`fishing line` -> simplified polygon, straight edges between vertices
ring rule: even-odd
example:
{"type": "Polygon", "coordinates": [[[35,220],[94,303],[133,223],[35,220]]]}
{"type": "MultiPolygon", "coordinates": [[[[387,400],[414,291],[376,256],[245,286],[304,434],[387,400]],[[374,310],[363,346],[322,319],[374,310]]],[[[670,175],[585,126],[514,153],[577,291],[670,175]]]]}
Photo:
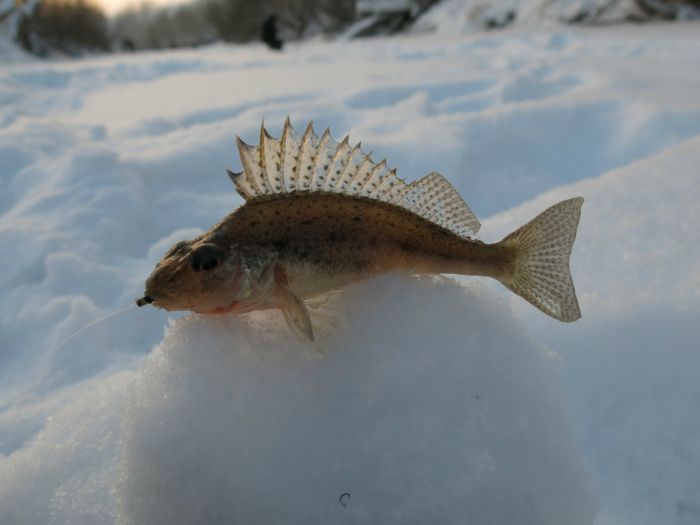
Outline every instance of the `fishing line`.
{"type": "Polygon", "coordinates": [[[64,347],[68,343],[84,331],[98,323],[108,319],[124,312],[132,308],[136,308],[136,304],[131,304],[130,306],[123,308],[108,314],[97,319],[87,324],[78,330],[73,333],[59,345],[56,349],[57,351],[64,347]]]}

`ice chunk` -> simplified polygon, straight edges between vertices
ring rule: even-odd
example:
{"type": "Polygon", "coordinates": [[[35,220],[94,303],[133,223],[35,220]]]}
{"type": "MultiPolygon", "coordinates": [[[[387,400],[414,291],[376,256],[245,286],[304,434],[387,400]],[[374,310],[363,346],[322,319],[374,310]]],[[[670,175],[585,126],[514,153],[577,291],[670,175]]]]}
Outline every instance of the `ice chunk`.
{"type": "Polygon", "coordinates": [[[293,339],[278,312],[265,312],[242,318],[191,316],[174,321],[160,344],[137,371],[115,375],[69,400],[25,448],[0,459],[0,523],[169,523],[388,523],[591,524],[596,510],[561,404],[558,359],[535,344],[488,288],[477,284],[459,285],[447,279],[421,279],[392,275],[349,287],[335,306],[341,310],[340,326],[323,341],[324,354],[293,339]]]}

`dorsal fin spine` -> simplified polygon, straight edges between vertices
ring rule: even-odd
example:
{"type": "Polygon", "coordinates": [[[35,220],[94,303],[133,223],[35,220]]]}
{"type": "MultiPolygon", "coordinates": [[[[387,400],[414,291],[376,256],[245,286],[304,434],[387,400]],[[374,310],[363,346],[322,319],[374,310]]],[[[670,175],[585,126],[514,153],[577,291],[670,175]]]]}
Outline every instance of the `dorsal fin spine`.
{"type": "Polygon", "coordinates": [[[371,158],[372,152],[366,155],[359,167],[356,174],[351,183],[350,188],[351,193],[360,194],[360,193],[366,182],[368,176],[374,164],[371,158]]]}
{"type": "Polygon", "coordinates": [[[293,189],[288,187],[287,183],[288,181],[286,172],[287,168],[285,161],[286,159],[286,143],[288,131],[291,127],[289,116],[287,116],[283,127],[282,133],[280,137],[280,163],[281,167],[282,189],[283,192],[287,192],[293,189]]]}
{"type": "Polygon", "coordinates": [[[311,180],[312,171],[315,158],[315,153],[317,145],[317,137],[313,129],[313,124],[311,121],[305,131],[302,142],[300,157],[300,164],[298,178],[298,183],[297,187],[302,190],[308,190],[311,180]]]}
{"type": "Polygon", "coordinates": [[[236,138],[240,156],[244,171],[250,176],[246,177],[256,194],[262,194],[266,193],[262,187],[258,183],[259,179],[255,174],[259,171],[255,161],[251,157],[250,149],[253,148],[245,143],[238,135],[236,138]]]}
{"type": "Polygon", "coordinates": [[[264,119],[260,128],[259,141],[259,153],[260,159],[261,177],[265,184],[270,188],[272,187],[271,181],[269,179],[269,171],[266,160],[267,138],[269,135],[264,127],[264,119]]]}
{"type": "Polygon", "coordinates": [[[293,191],[298,188],[299,180],[299,175],[301,159],[301,149],[303,136],[300,136],[295,132],[290,123],[286,129],[285,138],[285,178],[287,187],[293,191]]]}
{"type": "Polygon", "coordinates": [[[350,155],[351,151],[349,144],[349,136],[346,135],[344,139],[337,145],[334,156],[331,162],[323,187],[324,191],[334,192],[336,193],[340,192],[340,179],[341,175],[344,171],[350,155]]]}
{"type": "Polygon", "coordinates": [[[385,202],[391,202],[395,193],[398,191],[399,186],[399,182],[395,167],[386,174],[377,190],[378,198],[385,202]]]}
{"type": "Polygon", "coordinates": [[[481,225],[453,186],[439,173],[431,173],[418,180],[408,184],[398,177],[395,169],[389,170],[385,160],[375,164],[370,154],[364,154],[359,143],[352,147],[347,136],[339,143],[332,138],[327,128],[319,139],[313,129],[313,125],[310,121],[302,137],[296,133],[287,117],[281,137],[277,139],[271,136],[263,125],[260,131],[260,143],[258,147],[250,146],[237,137],[237,142],[244,171],[240,174],[228,172],[239,194],[248,201],[267,195],[295,192],[318,192],[339,193],[351,197],[358,196],[395,205],[464,237],[475,234],[481,225]]]}
{"type": "Polygon", "coordinates": [[[261,131],[261,147],[260,145],[261,154],[262,170],[269,188],[272,193],[279,193],[283,191],[283,178],[281,161],[280,140],[272,137],[266,129],[262,126],[261,131]]]}
{"type": "Polygon", "coordinates": [[[351,151],[347,161],[338,181],[339,189],[340,192],[345,192],[350,185],[356,174],[364,154],[361,149],[361,143],[358,143],[351,151]]]}
{"type": "Polygon", "coordinates": [[[314,161],[312,172],[312,177],[308,188],[313,191],[319,191],[323,186],[330,162],[329,157],[333,158],[331,151],[335,142],[331,137],[329,129],[327,127],[323,133],[318,144],[314,161]]]}
{"type": "Polygon", "coordinates": [[[246,200],[251,199],[254,195],[254,193],[243,176],[243,172],[234,172],[228,169],[226,169],[227,174],[233,183],[236,189],[241,196],[246,200]]]}
{"type": "Polygon", "coordinates": [[[384,159],[378,163],[379,164],[374,165],[369,174],[361,191],[362,195],[368,197],[372,197],[379,186],[382,174],[386,169],[386,159],[384,159]]]}

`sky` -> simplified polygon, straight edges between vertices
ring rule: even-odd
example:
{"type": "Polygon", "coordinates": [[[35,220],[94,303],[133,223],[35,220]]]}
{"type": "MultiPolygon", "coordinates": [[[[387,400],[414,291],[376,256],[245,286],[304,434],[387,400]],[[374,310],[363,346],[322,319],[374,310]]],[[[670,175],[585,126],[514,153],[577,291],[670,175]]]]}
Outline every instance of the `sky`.
{"type": "Polygon", "coordinates": [[[155,6],[159,6],[174,5],[180,3],[184,3],[188,0],[149,0],[145,2],[137,0],[97,0],[98,2],[103,8],[108,15],[113,15],[131,6],[147,4],[155,6]]]}

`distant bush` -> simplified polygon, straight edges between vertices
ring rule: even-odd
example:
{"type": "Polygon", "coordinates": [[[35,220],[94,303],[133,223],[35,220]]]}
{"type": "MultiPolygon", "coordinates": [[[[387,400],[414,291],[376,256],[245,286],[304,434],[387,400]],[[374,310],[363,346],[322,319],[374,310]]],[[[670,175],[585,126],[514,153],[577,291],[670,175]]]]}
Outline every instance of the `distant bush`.
{"type": "Polygon", "coordinates": [[[700,0],[592,0],[585,2],[571,3],[564,0],[545,0],[542,5],[542,10],[560,21],[568,24],[589,25],[602,25],[615,24],[623,22],[633,22],[640,23],[657,20],[678,20],[700,18],[700,0]]]}
{"type": "Polygon", "coordinates": [[[191,3],[164,8],[154,8],[146,4],[139,7],[130,8],[116,16],[112,21],[111,32],[115,47],[122,50],[131,51],[141,49],[160,49],[178,47],[193,47],[211,42],[217,39],[215,28],[206,18],[206,13],[202,5],[198,3],[191,3]]]}
{"type": "Polygon", "coordinates": [[[634,0],[639,9],[642,18],[664,19],[668,20],[696,18],[700,17],[700,0],[634,0]]]}
{"type": "Polygon", "coordinates": [[[18,24],[16,37],[21,46],[33,54],[44,57],[57,53],[72,56],[78,56],[87,51],[105,51],[110,49],[110,40],[105,16],[99,7],[86,0],[41,0],[33,11],[23,15],[18,24]]]}
{"type": "Polygon", "coordinates": [[[188,3],[162,8],[154,8],[147,5],[130,9],[116,16],[111,26],[113,40],[119,48],[128,50],[135,49],[155,49],[171,47],[188,47],[220,40],[230,42],[248,42],[260,40],[263,24],[274,14],[280,39],[287,41],[293,40],[316,33],[331,33],[355,20],[355,0],[267,0],[259,3],[248,0],[194,0],[188,3]]]}

